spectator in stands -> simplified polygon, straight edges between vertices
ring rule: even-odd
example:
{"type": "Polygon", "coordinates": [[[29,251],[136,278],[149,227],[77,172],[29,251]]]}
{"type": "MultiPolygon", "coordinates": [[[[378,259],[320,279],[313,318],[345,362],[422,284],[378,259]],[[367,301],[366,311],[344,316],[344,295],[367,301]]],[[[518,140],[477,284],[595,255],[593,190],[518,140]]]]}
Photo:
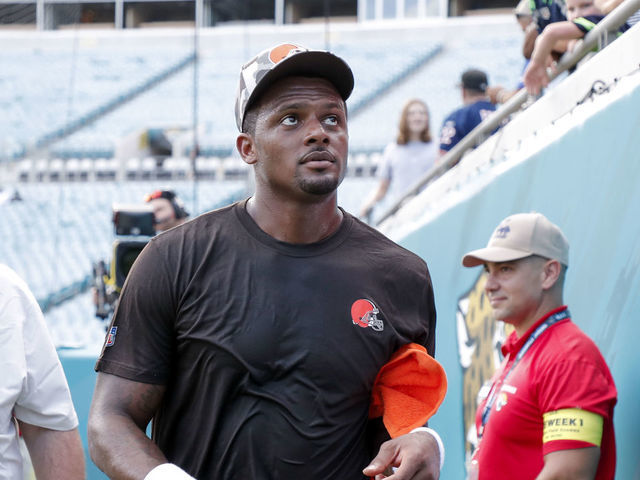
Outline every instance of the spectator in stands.
{"type": "Polygon", "coordinates": [[[490,114],[495,110],[495,105],[491,103],[490,99],[487,94],[488,81],[486,73],[480,70],[474,69],[469,69],[462,74],[461,83],[460,85],[464,106],[456,110],[447,117],[443,124],[440,135],[440,156],[444,155],[449,151],[490,114]]]}
{"type": "MultiPolygon", "coordinates": [[[[524,82],[528,92],[533,95],[539,94],[543,88],[549,84],[549,76],[546,69],[553,66],[552,51],[570,51],[576,40],[580,39],[598,23],[604,16],[600,10],[596,7],[593,0],[567,0],[567,21],[557,22],[547,26],[538,38],[529,64],[524,75],[524,82]]],[[[621,27],[620,32],[625,30],[629,27],[625,24],[621,27]]]]}
{"type": "Polygon", "coordinates": [[[553,23],[563,21],[567,19],[566,14],[567,9],[566,4],[566,0],[530,0],[530,7],[533,17],[533,19],[538,35],[549,25],[553,23]]]}
{"type": "MultiPolygon", "coordinates": [[[[514,89],[506,88],[502,86],[488,86],[487,93],[491,102],[495,104],[504,104],[519,91],[524,87],[522,77],[529,61],[526,57],[521,72],[521,79],[514,89]]],[[[514,10],[515,17],[525,36],[525,43],[527,39],[531,30],[536,31],[536,26],[533,21],[533,17],[530,5],[530,0],[520,0],[517,6],[514,10]]],[[[533,50],[533,41],[531,47],[533,50]]]]}
{"type": "MultiPolygon", "coordinates": [[[[527,27],[523,44],[523,55],[526,59],[530,59],[533,51],[536,39],[549,24],[566,20],[566,7],[565,0],[529,0],[529,9],[532,15],[533,22],[527,27]]],[[[558,59],[562,52],[553,52],[554,58],[558,59]]]]}
{"type": "Polygon", "coordinates": [[[1,368],[0,382],[0,479],[24,479],[23,464],[17,432],[18,427],[28,449],[35,475],[39,479],[64,479],[77,480],[85,478],[83,449],[78,431],[78,420],[72,401],[67,381],[43,316],[37,302],[24,281],[11,268],[0,264],[0,361],[1,368]]]}
{"type": "MultiPolygon", "coordinates": [[[[603,15],[607,15],[623,2],[625,0],[595,0],[595,5],[600,11],[603,15]]],[[[630,27],[634,25],[640,21],[640,10],[637,10],[632,16],[627,19],[626,24],[630,27]]]]}
{"type": "Polygon", "coordinates": [[[155,227],[156,232],[162,232],[181,224],[185,222],[188,218],[189,214],[186,210],[183,203],[177,195],[172,190],[157,190],[145,196],[145,202],[150,204],[153,208],[155,227]]]}
{"type": "Polygon", "coordinates": [[[419,99],[410,99],[404,106],[401,113],[396,141],[386,146],[381,163],[378,167],[376,174],[380,181],[378,188],[362,207],[360,214],[361,218],[369,218],[375,205],[388,195],[393,200],[397,199],[403,194],[433,166],[437,157],[437,147],[431,136],[430,130],[429,113],[426,103],[419,99]]]}
{"type": "Polygon", "coordinates": [[[502,347],[504,360],[489,384],[482,391],[476,421],[479,443],[469,466],[469,478],[483,480],[585,479],[614,480],[616,457],[613,415],[618,394],[611,373],[597,346],[571,320],[571,316],[563,300],[563,287],[569,261],[569,244],[560,229],[539,212],[510,215],[498,225],[485,248],[468,252],[461,261],[465,267],[485,266],[486,278],[484,289],[495,319],[511,325],[515,328],[502,347]]]}
{"type": "Polygon", "coordinates": [[[98,373],[89,422],[89,444],[93,461],[112,478],[161,479],[350,479],[379,476],[397,466],[397,478],[437,479],[444,454],[435,432],[423,426],[389,440],[381,419],[369,418],[372,390],[377,374],[396,349],[409,342],[432,355],[435,347],[435,313],[432,287],[425,262],[337,207],[337,188],[345,174],[348,149],[346,100],[353,89],[353,72],[343,60],[330,53],[284,43],[260,53],[242,67],[236,105],[237,149],[256,176],[255,194],[248,199],[208,213],[153,238],[137,259],[124,286],[108,339],[96,366],[98,373]],[[153,441],[145,435],[145,428],[153,417],[153,441]]]}

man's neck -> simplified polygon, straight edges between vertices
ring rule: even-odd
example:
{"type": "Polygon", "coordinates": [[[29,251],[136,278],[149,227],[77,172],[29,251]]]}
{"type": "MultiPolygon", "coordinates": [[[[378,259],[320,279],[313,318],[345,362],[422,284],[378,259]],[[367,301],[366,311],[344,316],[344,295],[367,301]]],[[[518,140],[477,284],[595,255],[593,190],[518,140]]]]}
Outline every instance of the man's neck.
{"type": "Polygon", "coordinates": [[[465,105],[469,105],[483,100],[488,100],[488,99],[487,95],[480,93],[476,93],[478,94],[467,94],[464,99],[464,103],[465,105]]]}
{"type": "Polygon", "coordinates": [[[321,202],[304,204],[289,202],[265,201],[261,196],[253,196],[247,203],[247,211],[256,223],[263,231],[277,240],[294,244],[308,244],[317,242],[329,236],[339,229],[344,214],[337,206],[337,199],[335,194],[321,202]]]}
{"type": "Polygon", "coordinates": [[[527,319],[517,325],[513,324],[517,337],[520,338],[540,319],[551,311],[562,306],[563,304],[561,298],[559,301],[555,299],[554,300],[544,301],[539,305],[537,309],[528,316],[527,319]]]}

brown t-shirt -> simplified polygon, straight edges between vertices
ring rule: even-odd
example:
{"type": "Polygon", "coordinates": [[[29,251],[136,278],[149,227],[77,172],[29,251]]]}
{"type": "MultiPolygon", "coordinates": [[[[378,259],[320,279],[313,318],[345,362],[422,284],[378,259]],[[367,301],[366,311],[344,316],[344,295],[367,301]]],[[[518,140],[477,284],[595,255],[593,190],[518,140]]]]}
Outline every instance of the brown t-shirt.
{"type": "Polygon", "coordinates": [[[154,420],[153,437],[170,462],[176,463],[198,479],[293,479],[362,478],[361,471],[375,455],[367,437],[367,416],[371,389],[378,370],[402,344],[418,342],[434,354],[435,312],[432,288],[427,266],[421,259],[346,213],[339,229],[329,238],[311,245],[296,245],[280,242],[265,234],[247,214],[244,201],[206,214],[154,238],[141,253],[127,278],[112,325],[117,328],[112,345],[104,348],[95,369],[140,382],[167,385],[163,403],[154,420]]]}

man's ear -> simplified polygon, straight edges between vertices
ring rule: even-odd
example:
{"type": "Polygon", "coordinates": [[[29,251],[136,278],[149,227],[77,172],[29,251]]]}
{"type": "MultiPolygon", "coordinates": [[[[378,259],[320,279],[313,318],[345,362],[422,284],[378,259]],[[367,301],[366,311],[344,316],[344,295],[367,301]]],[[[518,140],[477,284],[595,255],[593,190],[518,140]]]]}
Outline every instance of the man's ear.
{"type": "Polygon", "coordinates": [[[253,138],[247,133],[242,133],[237,136],[236,142],[236,147],[238,151],[244,162],[250,165],[257,163],[257,157],[253,138]]]}
{"type": "Polygon", "coordinates": [[[562,265],[556,260],[549,260],[544,264],[543,271],[543,281],[542,285],[543,289],[547,290],[553,287],[558,280],[560,276],[562,269],[562,265]]]}

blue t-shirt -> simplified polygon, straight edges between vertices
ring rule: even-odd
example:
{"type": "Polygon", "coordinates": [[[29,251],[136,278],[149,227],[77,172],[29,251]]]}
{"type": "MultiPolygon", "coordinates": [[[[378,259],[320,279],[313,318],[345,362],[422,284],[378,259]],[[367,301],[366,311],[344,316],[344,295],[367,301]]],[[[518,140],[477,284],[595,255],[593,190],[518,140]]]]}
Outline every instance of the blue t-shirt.
{"type": "Polygon", "coordinates": [[[495,110],[495,106],[487,100],[481,100],[463,107],[450,114],[445,120],[442,127],[440,137],[440,149],[444,151],[449,151],[465,136],[470,132],[490,114],[495,110]]]}
{"type": "Polygon", "coordinates": [[[540,34],[548,24],[567,20],[566,15],[566,6],[564,0],[530,0],[530,6],[532,13],[533,19],[537,26],[538,32],[540,34]]]}

